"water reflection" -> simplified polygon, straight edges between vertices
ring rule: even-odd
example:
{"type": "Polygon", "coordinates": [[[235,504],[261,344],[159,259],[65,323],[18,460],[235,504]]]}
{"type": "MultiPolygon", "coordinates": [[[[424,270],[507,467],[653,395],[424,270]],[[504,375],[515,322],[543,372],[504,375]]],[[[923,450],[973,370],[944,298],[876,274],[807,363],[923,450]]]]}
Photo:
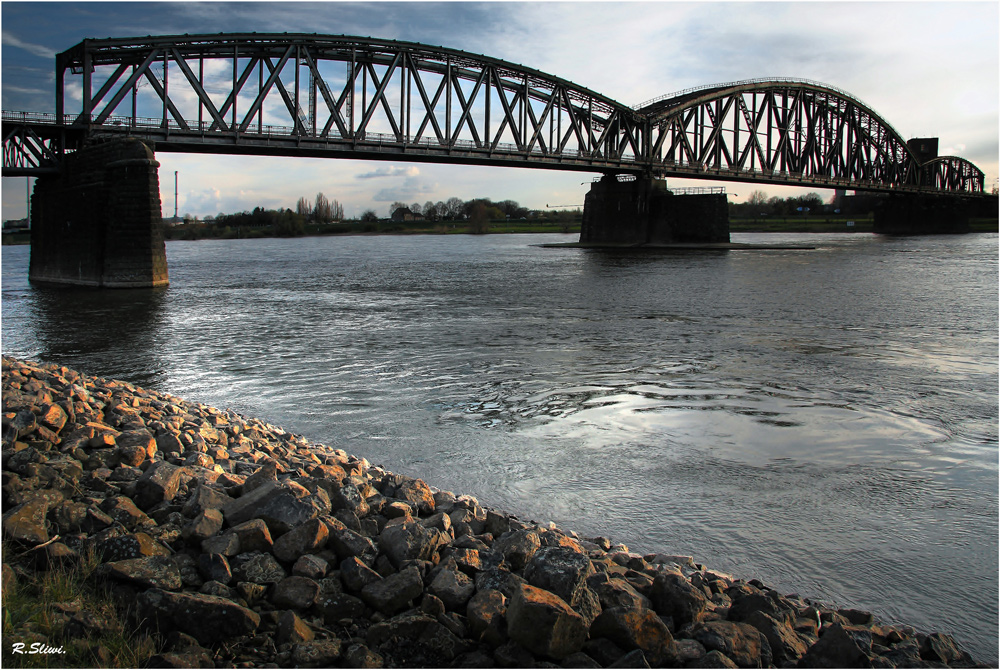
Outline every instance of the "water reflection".
{"type": "Polygon", "coordinates": [[[47,361],[59,361],[66,365],[84,370],[97,370],[104,376],[127,379],[141,386],[156,386],[162,379],[164,367],[158,344],[162,336],[166,319],[165,306],[169,288],[103,291],[91,289],[32,287],[30,320],[33,326],[38,358],[47,361]]]}

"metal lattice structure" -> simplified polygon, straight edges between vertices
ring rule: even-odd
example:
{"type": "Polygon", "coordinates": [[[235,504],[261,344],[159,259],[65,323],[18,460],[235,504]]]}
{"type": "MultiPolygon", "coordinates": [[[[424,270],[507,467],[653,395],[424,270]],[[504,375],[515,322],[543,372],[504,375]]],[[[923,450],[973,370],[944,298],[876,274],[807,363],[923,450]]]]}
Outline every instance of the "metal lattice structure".
{"type": "Polygon", "coordinates": [[[813,82],[763,78],[690,90],[658,99],[637,108],[651,124],[651,162],[678,174],[744,181],[776,181],[833,187],[878,190],[940,190],[964,192],[982,192],[984,175],[974,165],[958,157],[935,158],[924,166],[899,133],[867,105],[842,90],[813,82]]]}
{"type": "Polygon", "coordinates": [[[983,192],[983,173],[969,162],[949,156],[922,164],[890,125],[849,94],[824,85],[790,80],[757,80],[684,91],[633,109],[574,83],[517,64],[457,50],[414,43],[344,36],[253,33],[87,40],[56,56],[56,110],[55,117],[4,111],[4,174],[52,168],[60,154],[101,136],[132,135],[153,142],[157,151],[279,155],[437,162],[687,177],[889,191],[983,192]],[[81,91],[79,107],[68,110],[67,82],[81,91]]]}

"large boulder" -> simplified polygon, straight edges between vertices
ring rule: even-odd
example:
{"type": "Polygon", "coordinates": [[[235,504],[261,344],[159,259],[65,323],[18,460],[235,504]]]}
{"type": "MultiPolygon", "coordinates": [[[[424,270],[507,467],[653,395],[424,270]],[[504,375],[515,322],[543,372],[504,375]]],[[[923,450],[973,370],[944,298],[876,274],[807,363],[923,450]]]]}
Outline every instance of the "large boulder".
{"type": "Polygon", "coordinates": [[[587,627],[582,617],[564,601],[553,593],[528,585],[523,585],[514,593],[507,610],[508,634],[512,640],[522,645],[534,654],[557,660],[581,650],[587,637],[587,627]]]}
{"type": "Polygon", "coordinates": [[[387,615],[391,615],[405,608],[409,601],[416,599],[423,593],[424,586],[419,569],[415,567],[410,567],[378,581],[372,582],[363,587],[360,597],[370,606],[387,615]]]}
{"type": "Polygon", "coordinates": [[[507,598],[499,591],[491,589],[477,592],[469,601],[466,608],[466,618],[471,635],[475,640],[484,642],[492,647],[496,647],[507,641],[506,622],[507,598]]]}
{"type": "Polygon", "coordinates": [[[279,537],[293,528],[320,515],[323,511],[322,506],[306,488],[294,482],[288,481],[281,482],[273,481],[263,485],[225,505],[222,510],[226,521],[232,527],[254,519],[260,519],[265,522],[273,539],[279,537]]]}
{"type": "Polygon", "coordinates": [[[624,609],[618,606],[603,611],[591,624],[589,633],[591,638],[605,637],[626,650],[639,649],[652,666],[659,667],[675,663],[678,659],[676,645],[670,631],[654,611],[643,608],[624,609]]]}
{"type": "Polygon", "coordinates": [[[423,480],[417,479],[406,479],[398,488],[395,497],[399,499],[407,502],[416,507],[419,513],[427,515],[432,514],[435,510],[435,502],[433,493],[429,487],[423,480]]]}
{"type": "Polygon", "coordinates": [[[137,612],[140,617],[146,619],[162,632],[178,630],[192,636],[204,645],[225,641],[231,638],[255,633],[260,622],[260,616],[255,612],[225,598],[201,594],[181,593],[172,593],[158,589],[151,589],[139,595],[137,602],[137,612]]]}
{"type": "Polygon", "coordinates": [[[165,461],[161,461],[151,465],[135,483],[135,494],[133,500],[140,509],[147,511],[159,503],[172,500],[177,493],[181,483],[184,469],[165,461]]]}
{"type": "Polygon", "coordinates": [[[111,562],[101,565],[97,572],[99,575],[133,583],[146,588],[157,588],[170,591],[175,591],[182,588],[181,574],[176,564],[169,556],[151,556],[111,562]]]}
{"type": "Polygon", "coordinates": [[[656,612],[661,615],[672,617],[676,630],[692,623],[696,623],[707,606],[707,599],[703,591],[695,587],[681,574],[670,572],[660,572],[655,578],[650,590],[650,599],[656,612]]]}
{"type": "Polygon", "coordinates": [[[329,533],[326,525],[318,519],[312,519],[282,535],[273,545],[272,550],[275,556],[285,562],[294,562],[301,556],[312,553],[322,548],[326,545],[329,533]]]}
{"type": "Polygon", "coordinates": [[[540,536],[536,530],[525,529],[505,534],[493,544],[493,550],[501,553],[512,570],[520,571],[528,564],[541,545],[540,536]]]}
{"type": "Polygon", "coordinates": [[[799,662],[799,667],[810,668],[872,668],[870,656],[871,650],[871,634],[869,630],[835,623],[824,628],[818,641],[810,647],[799,662]]]}
{"type": "Polygon", "coordinates": [[[427,588],[427,592],[441,599],[447,609],[456,612],[464,611],[466,605],[477,589],[473,580],[457,569],[441,569],[427,588]]]}
{"type": "Polygon", "coordinates": [[[524,569],[523,575],[530,585],[552,592],[571,605],[575,602],[578,592],[585,587],[587,578],[595,572],[588,556],[563,547],[542,547],[530,559],[524,569]]]}
{"type": "Polygon", "coordinates": [[[440,533],[435,529],[429,529],[414,520],[406,520],[386,526],[379,536],[379,545],[381,550],[397,569],[404,563],[409,560],[429,560],[440,544],[440,533]]]}
{"type": "Polygon", "coordinates": [[[701,643],[709,653],[715,649],[743,668],[765,668],[770,666],[772,661],[772,652],[766,638],[754,627],[746,623],[727,621],[710,621],[697,624],[691,632],[691,637],[701,643]]]}

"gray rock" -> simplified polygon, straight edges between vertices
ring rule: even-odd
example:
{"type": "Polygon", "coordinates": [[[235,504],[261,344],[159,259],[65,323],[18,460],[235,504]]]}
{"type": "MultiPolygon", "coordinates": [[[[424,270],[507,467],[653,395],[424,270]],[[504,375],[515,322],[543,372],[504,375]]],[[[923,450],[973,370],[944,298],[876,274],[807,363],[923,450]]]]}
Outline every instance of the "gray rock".
{"type": "Polygon", "coordinates": [[[538,550],[530,559],[524,569],[524,578],[533,586],[552,592],[568,603],[572,605],[578,592],[586,585],[587,578],[595,572],[589,557],[564,547],[546,547],[538,550]]]}
{"type": "Polygon", "coordinates": [[[287,610],[280,616],[276,638],[276,641],[279,645],[289,643],[297,645],[306,642],[312,641],[315,637],[315,633],[302,620],[294,611],[287,610]]]}
{"type": "Polygon", "coordinates": [[[476,591],[476,587],[472,579],[457,570],[444,569],[440,571],[427,588],[427,592],[439,598],[448,610],[459,612],[464,610],[469,600],[476,591]]]}
{"type": "Polygon", "coordinates": [[[134,502],[141,510],[148,510],[161,502],[173,500],[180,486],[183,469],[164,461],[160,461],[150,466],[136,482],[134,502]]]}
{"type": "Polygon", "coordinates": [[[522,645],[534,654],[558,660],[581,650],[588,631],[583,619],[566,603],[556,595],[529,585],[522,585],[511,598],[507,611],[508,634],[512,640],[522,645]]]}
{"type": "Polygon", "coordinates": [[[295,562],[292,569],[292,574],[307,577],[316,580],[322,579],[326,575],[329,565],[327,561],[315,555],[308,554],[299,557],[295,562]]]}
{"type": "Polygon", "coordinates": [[[498,590],[485,590],[477,592],[469,601],[466,608],[466,616],[470,632],[474,640],[481,641],[493,647],[499,646],[507,641],[506,622],[507,598],[498,590]]]}
{"type": "Polygon", "coordinates": [[[429,487],[423,480],[417,479],[408,479],[401,484],[397,489],[395,497],[409,503],[417,509],[419,513],[428,515],[433,513],[435,510],[434,494],[429,487]]]}
{"type": "Polygon", "coordinates": [[[110,578],[127,581],[146,588],[157,588],[169,591],[179,590],[183,586],[180,573],[176,563],[168,556],[151,556],[111,562],[102,565],[98,570],[99,575],[110,578]]]}
{"type": "Polygon", "coordinates": [[[654,578],[650,592],[650,599],[656,612],[661,615],[671,617],[678,628],[697,622],[707,607],[707,599],[703,591],[693,586],[683,575],[669,572],[660,573],[654,578]]]}
{"type": "Polygon", "coordinates": [[[650,664],[657,667],[675,664],[678,659],[676,645],[669,630],[660,618],[650,609],[628,609],[616,607],[604,610],[591,624],[589,632],[591,637],[602,637],[607,638],[626,651],[640,649],[650,664]]]}
{"type": "Polygon", "coordinates": [[[351,557],[344,560],[340,563],[340,567],[341,579],[348,590],[354,593],[360,593],[367,585],[382,579],[382,576],[361,561],[356,557],[351,557]]]}
{"type": "Polygon", "coordinates": [[[217,509],[205,509],[182,528],[182,536],[187,540],[199,544],[218,533],[222,529],[223,523],[223,515],[221,511],[217,509]]]}
{"type": "Polygon", "coordinates": [[[435,530],[425,528],[415,521],[410,520],[386,526],[379,537],[379,543],[382,553],[386,555],[397,569],[407,560],[429,560],[440,543],[440,534],[435,530]]]}
{"type": "Polygon", "coordinates": [[[717,650],[741,667],[754,668],[765,668],[770,666],[772,661],[772,653],[766,638],[754,627],[746,623],[727,621],[710,621],[698,624],[692,629],[690,637],[701,643],[708,652],[717,650]]]}
{"type": "Polygon", "coordinates": [[[320,595],[320,586],[316,581],[306,577],[298,576],[292,576],[283,579],[275,585],[271,598],[272,604],[279,608],[304,610],[312,606],[320,595]]]}
{"type": "Polygon", "coordinates": [[[504,557],[505,562],[510,566],[511,570],[520,571],[528,564],[541,545],[540,538],[536,531],[526,529],[510,533],[495,541],[493,547],[494,551],[500,552],[504,557]]]}
{"type": "Polygon", "coordinates": [[[283,561],[293,562],[303,555],[318,551],[326,545],[329,533],[326,525],[318,519],[312,519],[287,532],[275,541],[272,548],[274,555],[283,561]]]}
{"type": "Polygon", "coordinates": [[[225,555],[217,554],[203,554],[198,557],[198,570],[205,580],[210,581],[215,581],[225,585],[230,584],[233,579],[233,575],[231,567],[225,555]]]}
{"type": "Polygon", "coordinates": [[[249,554],[240,554],[233,565],[233,573],[236,580],[261,584],[276,583],[284,579],[287,575],[284,569],[271,554],[257,552],[249,554]]]}
{"type": "Polygon", "coordinates": [[[419,570],[412,566],[379,581],[367,584],[361,591],[361,597],[363,601],[384,614],[391,615],[405,608],[408,602],[417,598],[423,593],[424,587],[419,570]]]}
{"type": "Polygon", "coordinates": [[[140,617],[147,618],[163,632],[178,630],[192,636],[204,645],[224,641],[231,638],[254,633],[260,622],[260,615],[225,598],[201,594],[173,593],[153,588],[139,595],[137,602],[137,611],[140,617]]]}
{"type": "Polygon", "coordinates": [[[244,552],[252,552],[256,551],[267,552],[271,551],[273,546],[273,541],[267,525],[262,519],[252,519],[243,523],[233,526],[231,530],[238,538],[240,550],[244,552]]]}
{"type": "Polygon", "coordinates": [[[232,532],[228,532],[223,534],[205,539],[201,544],[201,549],[203,553],[210,554],[220,554],[229,557],[233,557],[243,552],[238,535],[232,532]]]}
{"type": "Polygon", "coordinates": [[[295,482],[285,481],[266,483],[226,505],[222,509],[226,522],[232,526],[236,526],[252,519],[261,519],[266,523],[272,538],[282,535],[294,527],[318,516],[321,510],[320,506],[309,491],[295,482]]]}
{"type": "Polygon", "coordinates": [[[333,549],[342,561],[353,557],[368,565],[373,565],[378,554],[378,550],[372,540],[346,528],[337,528],[330,531],[327,543],[329,547],[333,549]]]}
{"type": "MultiPolygon", "coordinates": [[[[292,656],[292,661],[296,667],[330,668],[335,666],[342,653],[342,641],[337,638],[327,638],[294,645],[292,656]]],[[[360,667],[352,665],[350,667],[360,667]]]]}

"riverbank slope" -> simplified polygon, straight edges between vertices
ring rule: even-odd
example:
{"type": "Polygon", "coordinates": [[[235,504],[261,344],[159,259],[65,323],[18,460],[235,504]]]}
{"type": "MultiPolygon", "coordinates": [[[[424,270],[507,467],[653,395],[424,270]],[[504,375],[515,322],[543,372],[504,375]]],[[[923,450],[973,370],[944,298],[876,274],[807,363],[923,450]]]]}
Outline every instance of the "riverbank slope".
{"type": "MultiPolygon", "coordinates": [[[[474,498],[441,490],[260,421],[117,381],[91,377],[66,368],[3,357],[3,588],[5,605],[40,572],[57,573],[90,563],[89,580],[113,601],[130,606],[133,620],[158,629],[152,667],[980,667],[947,635],[877,622],[869,612],[832,607],[706,568],[687,556],[635,553],[605,537],[587,538],[481,506],[474,498]]],[[[103,626],[76,602],[42,601],[40,616],[4,619],[4,665],[26,668],[45,655],[15,655],[13,644],[38,644],[50,654],[69,654],[96,667],[107,666],[108,651],[92,641],[103,626]]]]}

